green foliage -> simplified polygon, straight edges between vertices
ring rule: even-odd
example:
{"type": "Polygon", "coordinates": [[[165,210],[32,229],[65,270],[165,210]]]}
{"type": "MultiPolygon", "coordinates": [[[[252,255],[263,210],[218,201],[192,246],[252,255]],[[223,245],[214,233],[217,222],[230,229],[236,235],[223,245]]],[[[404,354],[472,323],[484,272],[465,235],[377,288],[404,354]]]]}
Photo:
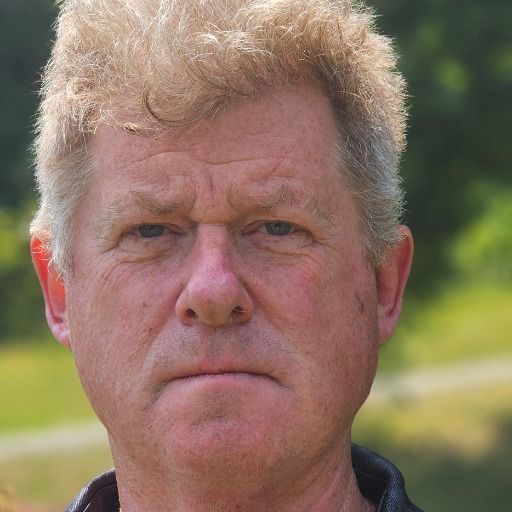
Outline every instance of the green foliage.
{"type": "Polygon", "coordinates": [[[21,338],[35,333],[42,332],[45,324],[44,317],[44,307],[40,290],[30,258],[28,229],[29,225],[29,209],[23,211],[11,212],[0,209],[0,343],[10,337],[21,338]]]}
{"type": "Polygon", "coordinates": [[[512,288],[485,285],[478,281],[468,282],[463,284],[446,286],[444,290],[438,290],[435,300],[429,299],[405,299],[404,311],[396,333],[382,348],[380,365],[381,371],[385,372],[437,365],[464,360],[476,359],[512,353],[510,334],[512,330],[512,288]]]}
{"type": "Polygon", "coordinates": [[[453,248],[453,256],[455,264],[465,278],[473,279],[478,275],[478,279],[500,284],[507,284],[512,285],[512,189],[503,189],[487,195],[487,204],[484,213],[471,224],[463,229],[457,238],[453,248]]]}
{"type": "Polygon", "coordinates": [[[474,208],[469,193],[475,181],[486,181],[503,186],[512,183],[511,163],[510,122],[512,115],[512,39],[511,35],[512,2],[505,0],[429,0],[418,2],[407,0],[371,0],[379,15],[378,24],[383,33],[394,35],[400,59],[400,68],[409,83],[410,111],[408,148],[402,164],[408,203],[407,222],[412,228],[416,241],[416,254],[411,283],[415,292],[429,292],[437,280],[444,281],[451,264],[450,253],[445,250],[459,231],[475,221],[481,211],[474,208]]]}
{"type": "Polygon", "coordinates": [[[0,151],[2,162],[0,178],[0,343],[13,336],[19,339],[44,329],[44,312],[40,292],[29,256],[28,226],[34,202],[34,185],[29,147],[32,137],[32,125],[37,102],[38,83],[40,70],[48,57],[50,48],[50,28],[56,9],[52,0],[18,0],[0,3],[0,32],[2,39],[0,50],[0,151]]]}
{"type": "Polygon", "coordinates": [[[25,238],[24,234],[21,236],[12,216],[10,216],[5,212],[0,211],[0,267],[3,272],[10,270],[17,265],[22,253],[23,247],[22,239],[25,238]]]}
{"type": "Polygon", "coordinates": [[[17,0],[0,2],[0,33],[2,37],[0,48],[0,113],[0,154],[2,158],[2,170],[0,174],[0,208],[20,208],[29,200],[33,199],[33,182],[31,170],[31,156],[28,148],[30,144],[33,119],[38,99],[37,94],[40,71],[48,57],[50,50],[51,31],[50,27],[56,12],[53,0],[17,0]]]}

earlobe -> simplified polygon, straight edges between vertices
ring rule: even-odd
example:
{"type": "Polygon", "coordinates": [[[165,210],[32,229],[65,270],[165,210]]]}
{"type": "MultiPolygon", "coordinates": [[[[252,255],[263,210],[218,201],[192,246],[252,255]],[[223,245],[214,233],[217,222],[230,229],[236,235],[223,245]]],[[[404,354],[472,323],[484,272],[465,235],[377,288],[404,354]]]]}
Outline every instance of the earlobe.
{"type": "Polygon", "coordinates": [[[69,347],[70,343],[69,328],[67,318],[65,291],[65,285],[62,277],[51,263],[51,255],[46,245],[37,235],[33,235],[30,244],[32,258],[35,268],[42,290],[45,302],[45,309],[47,322],[55,338],[64,346],[69,347]]]}
{"type": "Polygon", "coordinates": [[[401,241],[391,249],[387,259],[383,264],[376,269],[376,280],[378,303],[378,317],[379,339],[382,343],[389,338],[392,334],[398,321],[401,309],[402,299],[409,274],[411,266],[413,254],[413,240],[410,230],[405,226],[400,226],[400,230],[402,237],[401,241]]]}

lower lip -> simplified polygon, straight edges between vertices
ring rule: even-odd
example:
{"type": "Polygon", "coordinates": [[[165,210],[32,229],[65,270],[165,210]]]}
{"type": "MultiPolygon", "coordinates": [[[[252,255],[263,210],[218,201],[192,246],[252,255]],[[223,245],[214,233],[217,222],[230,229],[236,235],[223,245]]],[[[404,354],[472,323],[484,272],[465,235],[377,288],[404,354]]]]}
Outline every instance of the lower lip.
{"type": "Polygon", "coordinates": [[[198,399],[202,405],[205,400],[230,400],[242,397],[246,399],[265,396],[265,401],[278,390],[277,381],[267,375],[239,372],[228,372],[224,373],[201,374],[176,378],[166,382],[158,394],[160,403],[165,403],[170,399],[175,407],[179,407],[180,403],[188,407],[192,404],[197,404],[198,399]]]}

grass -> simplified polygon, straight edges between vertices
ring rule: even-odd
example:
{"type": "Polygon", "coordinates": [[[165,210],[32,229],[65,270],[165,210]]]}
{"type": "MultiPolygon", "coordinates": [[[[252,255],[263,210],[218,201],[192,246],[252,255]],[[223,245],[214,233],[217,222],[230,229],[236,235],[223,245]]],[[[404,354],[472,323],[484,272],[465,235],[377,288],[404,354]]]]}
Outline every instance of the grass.
{"type": "Polygon", "coordinates": [[[62,512],[84,484],[94,477],[112,466],[111,455],[106,445],[82,451],[43,455],[39,456],[23,457],[5,462],[0,462],[0,489],[2,485],[14,497],[11,501],[39,506],[46,512],[62,512]]]}
{"type": "Polygon", "coordinates": [[[393,372],[413,368],[443,365],[458,361],[512,355],[512,345],[510,333],[512,333],[512,289],[485,286],[481,285],[450,286],[436,295],[435,299],[425,302],[404,301],[403,317],[393,338],[384,345],[381,353],[380,370],[384,372],[393,372]]]}
{"type": "Polygon", "coordinates": [[[54,341],[46,339],[39,342],[31,342],[20,344],[8,344],[0,348],[0,374],[1,378],[0,395],[0,432],[29,428],[38,428],[57,423],[76,422],[94,416],[82,390],[69,352],[54,341]]]}
{"type": "Polygon", "coordinates": [[[492,385],[470,391],[437,395],[423,399],[382,404],[373,403],[361,410],[354,427],[354,440],[382,454],[397,464],[405,476],[408,493],[415,503],[427,511],[451,511],[480,512],[486,510],[505,512],[509,510],[512,497],[512,467],[509,463],[512,459],[512,386],[492,385]]]}

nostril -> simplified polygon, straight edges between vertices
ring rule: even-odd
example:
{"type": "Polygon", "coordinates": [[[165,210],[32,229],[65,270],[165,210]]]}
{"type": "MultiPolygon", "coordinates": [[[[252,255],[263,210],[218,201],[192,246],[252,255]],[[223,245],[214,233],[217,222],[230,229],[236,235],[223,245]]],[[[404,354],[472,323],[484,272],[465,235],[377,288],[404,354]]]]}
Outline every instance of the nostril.
{"type": "Polygon", "coordinates": [[[241,316],[244,312],[242,308],[238,306],[232,310],[232,317],[235,319],[241,316]]]}
{"type": "Polygon", "coordinates": [[[189,308],[189,309],[186,310],[186,314],[189,319],[196,319],[198,317],[197,313],[193,310],[189,308]]]}

